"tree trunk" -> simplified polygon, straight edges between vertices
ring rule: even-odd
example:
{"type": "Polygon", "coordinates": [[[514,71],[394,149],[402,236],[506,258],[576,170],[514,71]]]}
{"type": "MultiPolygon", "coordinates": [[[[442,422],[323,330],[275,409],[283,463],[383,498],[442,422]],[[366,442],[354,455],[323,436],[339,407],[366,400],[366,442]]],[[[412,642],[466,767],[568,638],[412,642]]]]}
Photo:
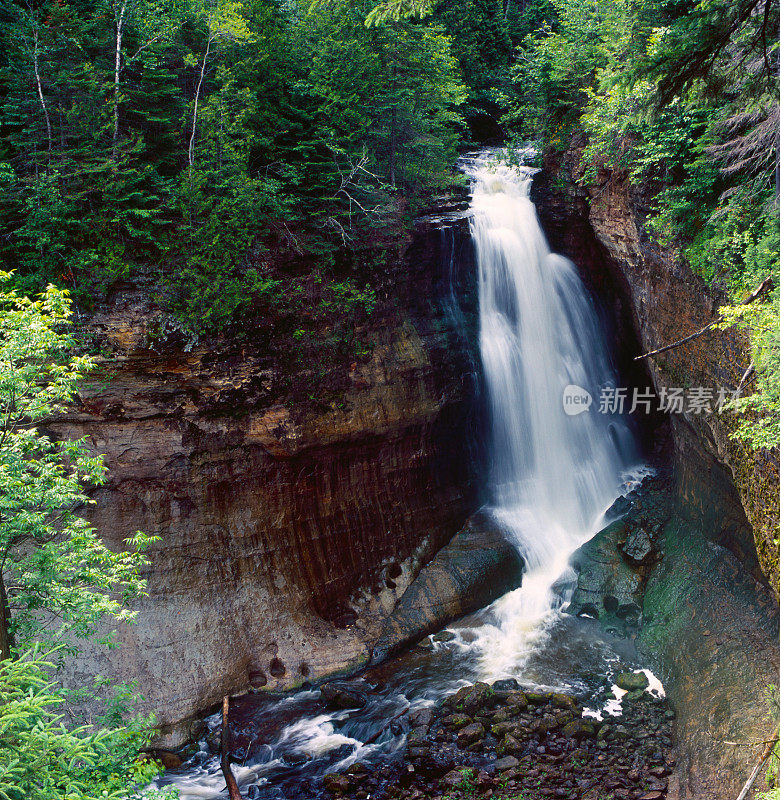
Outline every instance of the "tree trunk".
{"type": "Polygon", "coordinates": [[[212,39],[210,34],[207,43],[207,47],[205,51],[195,95],[194,102],[193,120],[188,152],[188,159],[189,167],[192,168],[194,164],[194,148],[199,102],[199,98],[204,77],[212,39]]]}
{"type": "Polygon", "coordinates": [[[118,158],[119,114],[120,88],[121,60],[121,50],[123,37],[124,19],[127,6],[127,0],[122,3],[120,12],[116,20],[115,56],[114,75],[113,121],[112,155],[115,162],[118,158]]]}
{"type": "Polygon", "coordinates": [[[228,719],[229,715],[229,696],[223,697],[220,766],[225,779],[229,797],[229,800],[242,800],[240,791],[234,775],[230,766],[230,732],[228,719]]]}
{"type": "Polygon", "coordinates": [[[38,53],[38,31],[36,30],[34,36],[33,63],[38,97],[44,116],[47,130],[48,144],[48,158],[50,163],[53,144],[52,131],[51,123],[46,103],[43,94],[39,68],[38,53]]]}
{"type": "Polygon", "coordinates": [[[13,642],[12,636],[10,630],[10,611],[3,577],[0,572],[0,660],[10,659],[13,642]]]}
{"type": "Polygon", "coordinates": [[[393,106],[391,124],[390,149],[390,157],[389,162],[391,184],[395,189],[396,183],[396,167],[395,163],[396,157],[396,130],[397,118],[395,105],[393,106]]]}

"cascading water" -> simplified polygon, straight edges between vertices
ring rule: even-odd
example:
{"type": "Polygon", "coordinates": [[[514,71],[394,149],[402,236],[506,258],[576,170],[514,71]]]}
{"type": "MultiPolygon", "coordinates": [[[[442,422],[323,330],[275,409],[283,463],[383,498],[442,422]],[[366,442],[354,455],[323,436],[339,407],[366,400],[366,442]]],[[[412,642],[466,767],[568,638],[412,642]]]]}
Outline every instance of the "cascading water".
{"type": "MultiPolygon", "coordinates": [[[[276,702],[265,699],[238,709],[238,725],[250,742],[245,749],[245,763],[235,770],[243,784],[252,784],[251,797],[274,799],[317,797],[320,777],[326,772],[343,769],[356,761],[389,758],[403,745],[404,737],[387,722],[453,691],[461,682],[513,676],[525,681],[598,692],[602,686],[582,683],[582,672],[605,677],[621,643],[606,640],[583,620],[566,620],[559,610],[565,601],[568,561],[573,551],[597,532],[606,509],[625,487],[629,468],[637,459],[632,435],[623,418],[599,413],[597,402],[601,388],[616,382],[597,317],[572,262],[550,253],[529,195],[533,170],[501,163],[488,153],[463,161],[472,182],[471,229],[479,275],[480,348],[490,415],[490,511],[523,555],[526,567],[522,586],[487,608],[453,625],[449,643],[431,643],[432,651],[415,649],[367,673],[368,703],[361,711],[324,712],[316,690],[301,691],[276,702]],[[572,384],[596,399],[596,407],[572,417],[564,412],[564,390],[572,384]]],[[[180,776],[168,776],[163,782],[177,783],[183,800],[225,797],[218,760],[206,752],[205,743],[180,776]]],[[[449,312],[457,326],[464,323],[452,291],[449,312]]],[[[448,243],[450,282],[455,270],[452,242],[448,243]]]]}
{"type": "Polygon", "coordinates": [[[492,511],[525,560],[523,587],[501,599],[492,609],[497,624],[486,626],[478,635],[485,654],[485,669],[492,674],[506,673],[524,651],[521,639],[561,599],[552,589],[565,573],[571,553],[595,533],[604,512],[618,494],[628,469],[637,459],[631,432],[622,417],[599,413],[598,399],[601,388],[616,382],[596,313],[572,262],[550,251],[529,196],[534,169],[514,167],[483,154],[466,163],[472,183],[472,234],[479,273],[480,344],[490,413],[492,511]],[[585,389],[597,404],[574,416],[564,412],[564,391],[568,385],[585,389]]]}

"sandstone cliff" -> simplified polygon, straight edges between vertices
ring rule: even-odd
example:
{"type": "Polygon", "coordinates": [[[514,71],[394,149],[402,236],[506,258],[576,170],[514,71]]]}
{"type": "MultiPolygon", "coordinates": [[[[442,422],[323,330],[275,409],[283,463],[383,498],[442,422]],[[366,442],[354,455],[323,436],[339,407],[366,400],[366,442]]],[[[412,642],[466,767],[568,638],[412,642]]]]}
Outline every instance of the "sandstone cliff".
{"type": "MultiPolygon", "coordinates": [[[[724,742],[762,740],[774,730],[765,697],[766,687],[780,676],[777,603],[766,584],[766,575],[776,592],[779,588],[773,530],[778,517],[777,470],[772,455],[751,452],[729,440],[730,417],[715,413],[671,414],[659,422],[658,434],[668,425],[676,482],[676,512],[664,531],[662,559],[645,575],[642,593],[644,621],[637,643],[663,676],[678,714],[680,797],[713,800],[736,796],[757,757],[751,748],[727,746],[724,742]]],[[[678,254],[660,247],[644,226],[649,211],[645,193],[630,183],[627,175],[601,170],[597,185],[582,185],[584,169],[577,146],[548,162],[546,174],[558,176],[558,189],[542,181],[536,190],[542,216],[554,244],[571,254],[583,268],[586,280],[599,291],[621,326],[635,353],[651,351],[698,331],[715,318],[721,295],[693,274],[678,254]]],[[[623,359],[634,385],[652,385],[656,392],[673,387],[735,388],[750,360],[743,337],[732,331],[715,331],[643,362],[647,373],[629,355],[623,359]]]]}
{"type": "Polygon", "coordinates": [[[451,284],[446,251],[457,239],[443,234],[441,224],[429,221],[421,224],[390,286],[396,295],[361,334],[373,344],[370,357],[336,368],[346,389],[304,402],[280,401],[261,349],[220,339],[190,348],[153,337],[161,318],[151,292],[135,287],[118,290],[89,328],[112,355],[82,393],[81,406],[52,429],[57,436],[84,436],[105,456],[110,481],[94,493],[96,504],[89,514],[102,535],[116,548],[137,529],[161,537],[150,551],[149,597],[139,604],[138,622],[119,630],[120,648],[109,651],[95,647],[85,652],[70,673],[72,683],[87,683],[96,672],[139,681],[145,711],[155,712],[170,745],[180,741],[196,718],[227,694],[254,688],[282,690],[366,664],[386,618],[422,564],[456,532],[476,505],[473,466],[475,367],[464,336],[449,307],[451,284]]]}

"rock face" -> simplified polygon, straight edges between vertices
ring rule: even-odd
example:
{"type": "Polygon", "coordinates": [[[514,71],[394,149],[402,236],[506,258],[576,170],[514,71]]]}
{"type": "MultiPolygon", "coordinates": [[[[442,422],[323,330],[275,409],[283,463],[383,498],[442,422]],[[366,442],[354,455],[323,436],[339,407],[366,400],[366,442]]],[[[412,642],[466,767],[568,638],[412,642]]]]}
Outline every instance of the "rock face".
{"type": "MultiPolygon", "coordinates": [[[[752,768],[755,756],[724,745],[724,741],[751,741],[773,731],[765,696],[766,688],[780,673],[780,615],[768,588],[756,584],[732,553],[708,540],[699,524],[674,512],[678,503],[664,478],[655,478],[631,496],[631,507],[623,518],[607,527],[574,555],[573,563],[580,575],[570,611],[595,617],[613,634],[632,637],[649,662],[657,665],[677,712],[678,759],[682,796],[702,799],[735,797],[752,768]],[[651,557],[640,564],[625,555],[625,544],[634,533],[651,531],[651,557]]],[[[635,689],[632,681],[647,681],[641,673],[627,673],[614,681],[625,690],[635,689]]]]}
{"type": "MultiPolygon", "coordinates": [[[[780,585],[776,564],[777,548],[770,535],[778,518],[777,469],[772,456],[748,451],[728,439],[729,418],[715,413],[669,414],[667,420],[674,460],[675,488],[669,519],[656,533],[639,525],[630,533],[623,522],[615,523],[582,550],[580,606],[587,614],[589,601],[605,620],[611,619],[593,600],[611,594],[618,606],[637,602],[643,614],[638,643],[667,683],[679,720],[681,797],[711,800],[736,796],[753,766],[754,756],[743,748],[729,748],[721,742],[764,740],[774,729],[764,697],[765,687],[780,675],[777,609],[763,581],[766,574],[776,593],[780,585]]],[[[712,322],[721,297],[698,279],[674,253],[660,248],[643,225],[649,209],[641,192],[631,186],[625,174],[601,172],[598,186],[578,187],[574,184],[584,170],[575,146],[560,159],[548,164],[548,172],[568,179],[566,189],[556,192],[541,184],[537,190],[540,215],[554,246],[576,257],[591,285],[599,286],[617,324],[634,328],[634,341],[644,353],[680,339],[712,322]]],[[[635,385],[652,385],[656,391],[676,387],[736,387],[749,360],[744,339],[732,332],[714,332],[647,360],[647,383],[636,370],[629,376],[635,385]]]]}
{"type": "Polygon", "coordinates": [[[421,226],[396,277],[396,307],[388,305],[362,334],[374,344],[371,357],[348,367],[348,388],[320,405],[279,402],[268,387],[274,382],[261,350],[220,340],[190,349],[165,342],[149,343],[160,314],[150,294],[136,287],[117,292],[111,304],[92,320],[91,329],[115,354],[83,393],[81,407],[51,429],[58,436],[85,436],[105,457],[110,481],[95,492],[90,518],[113,548],[138,530],[161,537],[149,552],[148,597],[138,605],[138,622],[119,630],[120,649],[88,651],[72,668],[68,679],[79,685],[98,672],[138,680],[146,711],[155,711],[170,746],[186,735],[188,723],[228,694],[259,688],[282,690],[365,664],[387,617],[422,564],[456,532],[476,505],[472,452],[476,364],[456,323],[469,324],[468,286],[459,320],[452,315],[442,227],[429,223],[421,226]]]}
{"type": "MultiPolygon", "coordinates": [[[[385,623],[382,634],[374,649],[374,661],[381,660],[400,648],[466,614],[486,606],[521,583],[523,564],[522,559],[493,520],[482,512],[472,517],[460,532],[425,566],[397,604],[385,623]]],[[[437,635],[436,640],[444,640],[443,636],[437,635]]]]}

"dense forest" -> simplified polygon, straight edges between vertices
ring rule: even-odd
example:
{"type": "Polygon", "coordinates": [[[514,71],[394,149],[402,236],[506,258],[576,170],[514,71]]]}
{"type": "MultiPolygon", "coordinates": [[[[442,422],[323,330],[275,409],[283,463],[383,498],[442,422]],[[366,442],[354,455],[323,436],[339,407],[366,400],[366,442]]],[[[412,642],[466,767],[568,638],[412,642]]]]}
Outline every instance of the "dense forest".
{"type": "Polygon", "coordinates": [[[440,196],[462,191],[465,181],[455,168],[459,153],[486,143],[512,148],[530,141],[542,157],[575,148],[588,168],[577,180],[599,186],[621,173],[653,200],[649,228],[727,299],[722,325],[741,325],[751,335],[756,391],[735,403],[746,413],[736,434],[757,448],[780,443],[780,299],[742,306],[741,301],[775,271],[780,253],[780,8],[770,0],[519,0],[390,0],[378,6],[368,0],[7,0],[0,7],[0,256],[3,265],[2,430],[0,609],[0,797],[15,800],[132,796],[156,771],[153,761],[133,762],[154,721],[132,718],[132,687],[118,687],[99,728],[73,726],[58,707],[67,701],[53,675],[81,636],[94,636],[99,615],[130,616],[124,606],[143,592],[144,536],[131,543],[130,554],[112,554],[71,510],[87,500],[82,485],[103,481],[103,466],[78,442],[61,451],[28,426],[65,406],[93,362],[63,327],[72,317],[99,309],[115,286],[132,281],[150,288],[165,315],[160,337],[174,330],[191,342],[263,329],[267,345],[317,359],[361,356],[354,328],[375,310],[390,261],[405,247],[414,218],[440,196]],[[35,623],[42,608],[62,623],[44,636],[35,623]]]}
{"type": "MultiPolygon", "coordinates": [[[[770,2],[684,4],[657,0],[597,3],[471,0],[460,4],[320,2],[309,5],[273,2],[117,2],[8,2],[0,11],[0,111],[2,259],[22,292],[36,291],[51,281],[71,291],[80,309],[90,311],[119,280],[150,280],[168,314],[163,328],[182,328],[190,338],[244,328],[241,321],[275,319],[267,341],[285,339],[302,352],[320,355],[361,352],[349,320],[365,318],[374,309],[382,276],[410,221],[432,196],[456,184],[455,154],[476,142],[536,142],[540,152],[564,148],[584,135],[588,181],[607,170],[625,170],[655,196],[654,228],[661,240],[681,248],[696,272],[726,287],[734,298],[758,284],[772,270],[778,243],[774,209],[777,181],[775,135],[778,14],[770,2]],[[330,324],[326,353],[318,336],[330,324]]],[[[759,412],[777,399],[771,358],[773,305],[763,305],[743,322],[753,330],[762,391],[751,401],[759,412]]],[[[764,444],[780,433],[768,415],[765,426],[745,434],[764,444]]]]}

